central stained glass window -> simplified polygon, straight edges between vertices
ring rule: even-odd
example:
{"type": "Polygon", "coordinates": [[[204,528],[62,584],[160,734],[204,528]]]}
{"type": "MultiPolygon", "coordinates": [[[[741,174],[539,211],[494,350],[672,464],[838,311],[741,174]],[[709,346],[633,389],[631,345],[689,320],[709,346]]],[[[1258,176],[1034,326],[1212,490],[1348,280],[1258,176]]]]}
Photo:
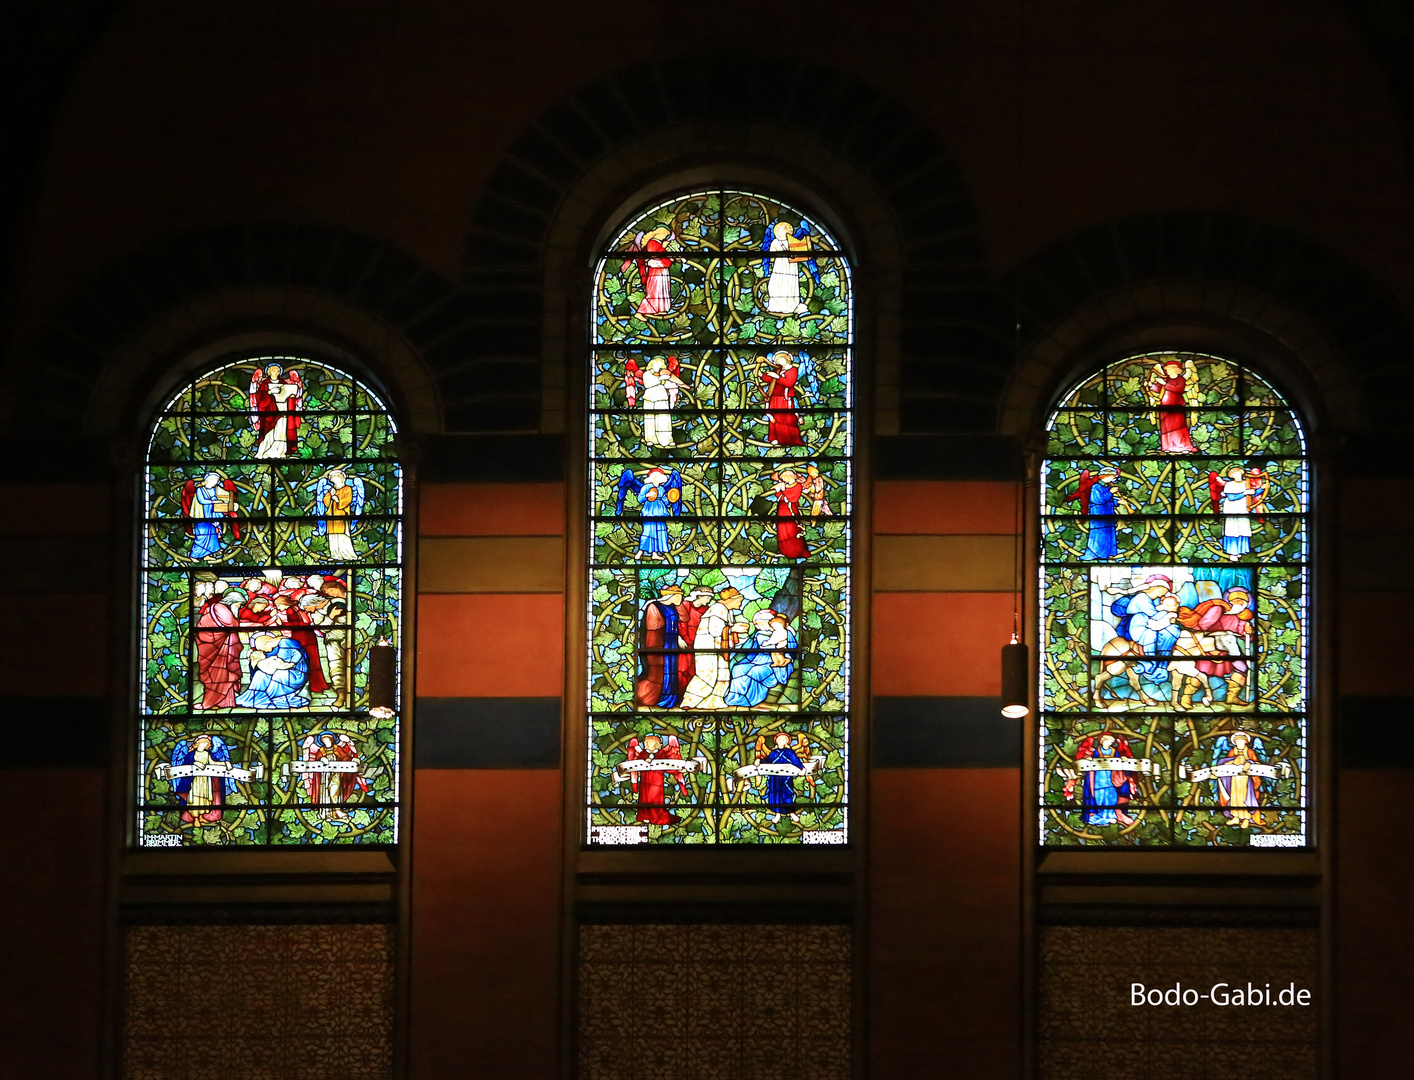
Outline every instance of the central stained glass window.
{"type": "Polygon", "coordinates": [[[589,403],[588,709],[587,838],[590,844],[846,843],[853,478],[852,302],[849,265],[837,242],[813,217],[770,197],[715,189],[679,196],[644,211],[613,237],[596,268],[589,403]]]}
{"type": "Polygon", "coordinates": [[[1189,352],[1157,352],[1118,360],[1072,389],[1052,415],[1042,481],[1040,834],[1043,845],[1300,847],[1308,844],[1307,815],[1309,478],[1302,424],[1281,395],[1251,368],[1217,357],[1189,352]]]}

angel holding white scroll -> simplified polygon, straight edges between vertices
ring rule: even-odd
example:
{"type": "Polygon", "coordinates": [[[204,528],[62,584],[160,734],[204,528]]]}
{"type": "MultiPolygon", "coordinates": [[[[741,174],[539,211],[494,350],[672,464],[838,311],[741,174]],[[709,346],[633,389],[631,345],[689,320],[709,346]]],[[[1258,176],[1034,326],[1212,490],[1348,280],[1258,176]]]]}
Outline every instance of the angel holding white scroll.
{"type": "Polygon", "coordinates": [[[792,766],[801,773],[783,775],[772,773],[766,776],[765,801],[771,812],[771,822],[779,822],[782,813],[787,814],[792,822],[800,822],[799,814],[795,809],[795,794],[794,784],[796,775],[803,775],[813,791],[815,783],[813,776],[807,771],[804,762],[810,758],[810,744],[804,732],[797,732],[793,744],[789,733],[777,732],[772,739],[774,745],[768,750],[766,737],[762,735],[757,738],[755,756],[758,764],[792,766]]]}
{"type": "MultiPolygon", "coordinates": [[[[683,779],[681,771],[673,769],[644,769],[629,772],[638,808],[635,820],[658,826],[677,824],[679,818],[666,807],[666,782],[670,777],[685,798],[690,798],[690,792],[683,779]]],[[[628,740],[626,761],[682,761],[681,747],[676,735],[669,735],[665,741],[656,734],[648,734],[640,743],[636,735],[628,740]]]]}

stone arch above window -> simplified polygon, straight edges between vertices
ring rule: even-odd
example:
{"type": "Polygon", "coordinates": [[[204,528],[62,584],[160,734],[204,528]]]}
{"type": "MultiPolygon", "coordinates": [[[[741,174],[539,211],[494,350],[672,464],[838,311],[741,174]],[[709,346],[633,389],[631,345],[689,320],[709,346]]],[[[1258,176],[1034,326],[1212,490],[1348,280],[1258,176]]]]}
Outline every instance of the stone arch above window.
{"type": "Polygon", "coordinates": [[[149,429],[140,498],[136,685],[139,722],[134,843],[142,847],[391,844],[398,840],[400,729],[396,672],[403,627],[403,469],[394,455],[397,424],[378,390],[327,361],[268,353],[230,357],[199,370],[170,395],[149,429]]]}
{"type": "Polygon", "coordinates": [[[1245,363],[1197,352],[1159,350],[1117,359],[1068,389],[1050,415],[1040,481],[1040,843],[1054,847],[1304,847],[1312,841],[1309,819],[1310,481],[1304,423],[1272,383],[1245,363]]]}

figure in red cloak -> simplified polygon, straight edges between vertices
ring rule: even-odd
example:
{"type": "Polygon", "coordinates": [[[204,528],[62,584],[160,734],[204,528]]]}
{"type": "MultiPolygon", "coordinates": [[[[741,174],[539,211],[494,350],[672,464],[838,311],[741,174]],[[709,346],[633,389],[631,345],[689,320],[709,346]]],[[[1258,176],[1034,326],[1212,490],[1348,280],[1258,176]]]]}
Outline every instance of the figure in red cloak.
{"type": "Polygon", "coordinates": [[[287,627],[285,634],[298,642],[304,649],[308,663],[308,690],[312,693],[317,693],[328,689],[328,684],[322,669],[316,635],[311,618],[287,595],[282,594],[274,600],[275,616],[271,621],[275,624],[287,627]]]}
{"type": "Polygon", "coordinates": [[[239,636],[231,631],[241,623],[231,608],[216,591],[214,582],[200,582],[198,586],[198,597],[203,599],[198,616],[196,637],[198,677],[204,689],[202,700],[195,707],[204,710],[235,707],[235,699],[241,676],[240,656],[242,648],[239,636]]]}
{"type": "Polygon", "coordinates": [[[679,704],[685,684],[681,682],[681,650],[684,646],[680,625],[684,590],[674,582],[661,588],[659,597],[645,604],[642,626],[640,661],[640,674],[635,687],[635,701],[639,706],[649,708],[674,708],[679,704]]]}
{"type": "Polygon", "coordinates": [[[696,587],[680,606],[679,636],[683,646],[678,658],[679,672],[679,685],[685,689],[690,684],[696,673],[696,657],[693,644],[704,613],[712,602],[714,596],[710,588],[696,587]]]}
{"type": "Polygon", "coordinates": [[[803,492],[802,478],[793,470],[788,468],[771,473],[775,483],[772,493],[777,505],[777,516],[776,531],[779,553],[783,558],[798,559],[807,557],[809,553],[798,520],[800,500],[803,492]]]}
{"type": "Polygon", "coordinates": [[[637,235],[629,251],[642,253],[637,256],[625,259],[620,270],[626,275],[631,267],[635,267],[646,296],[636,309],[638,316],[659,317],[668,314],[671,306],[669,269],[672,261],[664,256],[665,248],[663,242],[673,234],[668,227],[659,227],[637,235]]]}
{"type": "MultiPolygon", "coordinates": [[[[775,371],[759,371],[759,377],[766,386],[769,399],[768,441],[771,445],[792,446],[803,446],[804,442],[800,430],[796,407],[796,387],[800,371],[791,353],[781,351],[774,354],[769,361],[775,367],[775,371]]],[[[758,357],[757,362],[758,368],[767,361],[765,357],[758,357]]]]}
{"type": "MultiPolygon", "coordinates": [[[[638,808],[636,820],[650,824],[671,825],[679,821],[678,816],[667,809],[665,793],[665,780],[670,776],[686,799],[691,797],[680,770],[669,769],[646,770],[630,771],[630,777],[638,808]]],[[[631,737],[627,747],[627,761],[682,761],[682,756],[677,736],[669,735],[666,743],[656,735],[649,734],[640,743],[637,737],[631,737]]]]}
{"type": "MultiPolygon", "coordinates": [[[[1250,652],[1254,613],[1251,609],[1249,589],[1234,585],[1222,598],[1212,598],[1201,601],[1193,609],[1179,608],[1175,621],[1188,629],[1204,636],[1221,633],[1232,635],[1244,654],[1250,652]]],[[[1200,639],[1204,646],[1206,656],[1217,659],[1200,659],[1195,663],[1198,670],[1208,676],[1225,678],[1229,684],[1227,700],[1234,703],[1246,701],[1245,688],[1248,663],[1240,659],[1228,659],[1233,655],[1225,651],[1215,651],[1200,639]]]]}
{"type": "Polygon", "coordinates": [[[1197,449],[1190,438],[1185,394],[1189,384],[1196,376],[1196,369],[1191,360],[1186,364],[1173,358],[1155,365],[1147,385],[1150,394],[1157,397],[1160,450],[1170,453],[1196,453],[1197,449]]]}

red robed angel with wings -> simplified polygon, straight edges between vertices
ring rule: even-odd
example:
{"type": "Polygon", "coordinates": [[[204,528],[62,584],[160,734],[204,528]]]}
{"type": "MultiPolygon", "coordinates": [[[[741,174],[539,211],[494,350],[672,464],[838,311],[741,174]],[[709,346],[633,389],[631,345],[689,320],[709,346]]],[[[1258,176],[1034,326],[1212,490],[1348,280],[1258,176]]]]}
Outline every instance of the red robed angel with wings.
{"type": "MultiPolygon", "coordinates": [[[[636,817],[638,821],[661,825],[675,824],[678,817],[667,809],[665,795],[665,777],[671,776],[685,798],[691,796],[679,770],[630,772],[631,782],[639,807],[636,817]]],[[[679,739],[670,734],[665,741],[654,735],[647,735],[641,744],[637,737],[631,737],[627,746],[627,761],[644,760],[656,761],[671,760],[682,761],[679,739]]]]}
{"type": "MultiPolygon", "coordinates": [[[[643,387],[643,381],[642,370],[634,359],[630,358],[625,362],[624,373],[624,382],[626,393],[627,406],[635,407],[639,390],[643,387]]],[[[664,359],[669,373],[675,378],[680,378],[680,361],[676,356],[670,355],[664,359]]]]}
{"type": "Polygon", "coordinates": [[[279,420],[283,411],[286,426],[285,441],[289,449],[297,446],[297,433],[302,421],[299,411],[303,405],[304,388],[302,380],[297,370],[286,370],[276,363],[254,370],[248,392],[248,400],[257,437],[262,442],[279,420]],[[272,381],[279,389],[279,393],[272,392],[272,381]]]}
{"type": "MultiPolygon", "coordinates": [[[[1097,756],[1095,747],[1098,740],[1108,733],[1113,739],[1112,756],[1133,759],[1133,754],[1126,740],[1107,732],[1103,732],[1098,735],[1088,736],[1078,744],[1074,759],[1077,763],[1081,760],[1097,756]]],[[[1064,786],[1064,798],[1071,799],[1074,795],[1075,785],[1079,777],[1068,777],[1064,786]]],[[[1130,800],[1122,792],[1118,798],[1121,804],[1130,800]]]]}

